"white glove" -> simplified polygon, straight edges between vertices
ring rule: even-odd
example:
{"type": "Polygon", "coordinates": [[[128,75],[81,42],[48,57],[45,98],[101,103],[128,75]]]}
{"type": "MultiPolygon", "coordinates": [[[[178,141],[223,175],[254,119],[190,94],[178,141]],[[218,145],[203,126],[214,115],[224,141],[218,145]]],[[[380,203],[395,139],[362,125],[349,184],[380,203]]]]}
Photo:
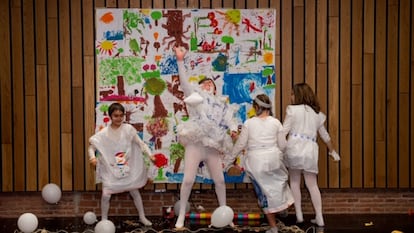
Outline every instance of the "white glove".
{"type": "Polygon", "coordinates": [[[329,155],[333,158],[334,161],[339,161],[340,159],[340,157],[338,153],[334,150],[333,149],[330,153],[329,151],[329,155]]]}

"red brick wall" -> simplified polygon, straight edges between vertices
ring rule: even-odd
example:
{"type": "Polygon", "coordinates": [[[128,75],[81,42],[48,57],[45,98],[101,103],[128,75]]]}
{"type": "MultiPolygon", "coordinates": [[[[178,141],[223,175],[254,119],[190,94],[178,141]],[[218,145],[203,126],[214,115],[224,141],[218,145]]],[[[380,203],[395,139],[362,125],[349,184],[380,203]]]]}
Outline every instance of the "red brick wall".
{"type": "MultiPolygon", "coordinates": [[[[94,211],[100,217],[100,192],[63,192],[60,201],[56,204],[49,204],[43,200],[40,192],[15,192],[13,193],[0,193],[0,217],[5,218],[16,218],[22,214],[28,212],[34,213],[38,217],[77,217],[82,216],[87,211],[94,211]]],[[[409,190],[356,190],[329,189],[325,190],[321,190],[323,203],[324,214],[353,213],[407,213],[414,210],[414,192],[409,190]]],[[[162,216],[162,206],[174,205],[177,200],[178,195],[178,191],[168,191],[163,193],[159,193],[149,190],[142,190],[141,192],[144,203],[145,211],[148,216],[162,216]]],[[[260,209],[257,206],[257,200],[252,189],[245,189],[239,190],[229,189],[227,192],[228,204],[235,212],[254,213],[259,213],[260,209]]],[[[128,193],[121,194],[113,195],[111,201],[110,216],[123,216],[138,215],[132,200],[128,193]]],[[[206,212],[212,212],[217,206],[217,201],[214,190],[204,190],[200,191],[193,191],[191,198],[192,207],[191,211],[196,211],[194,206],[202,205],[206,210],[206,212]]],[[[307,190],[303,188],[302,199],[304,213],[313,213],[312,207],[307,190]]],[[[290,213],[294,212],[292,206],[290,213]]]]}

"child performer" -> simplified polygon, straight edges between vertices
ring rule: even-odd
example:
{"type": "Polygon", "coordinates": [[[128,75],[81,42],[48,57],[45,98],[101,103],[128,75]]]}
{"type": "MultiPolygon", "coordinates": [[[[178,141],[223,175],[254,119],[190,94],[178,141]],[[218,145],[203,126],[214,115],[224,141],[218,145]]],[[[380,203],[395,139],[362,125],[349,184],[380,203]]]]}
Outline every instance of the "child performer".
{"type": "Polygon", "coordinates": [[[271,227],[266,233],[278,233],[278,228],[276,222],[275,214],[282,211],[286,210],[294,201],[291,191],[288,184],[288,172],[283,162],[283,154],[278,145],[278,132],[282,129],[282,125],[278,119],[274,118],[271,110],[272,106],[271,102],[268,96],[264,94],[259,94],[253,101],[253,107],[257,115],[245,121],[240,134],[235,144],[229,160],[226,160],[226,165],[231,164],[234,159],[242,150],[246,148],[245,170],[251,180],[258,198],[261,207],[271,227]]]}
{"type": "Polygon", "coordinates": [[[282,142],[281,145],[282,150],[285,149],[286,164],[289,170],[290,182],[290,186],[292,190],[295,201],[294,205],[296,213],[297,223],[302,223],[304,220],[301,205],[301,192],[300,187],[301,175],[303,174],[306,186],[309,191],[316,216],[311,222],[320,226],[324,226],[324,221],[322,213],[322,204],[320,191],[317,184],[318,164],[318,150],[317,137],[318,133],[328,148],[330,156],[336,161],[341,160],[338,154],[333,148],[330,137],[324,125],[326,117],[320,110],[320,106],[314,93],[307,83],[294,84],[291,96],[291,105],[287,106],[285,118],[279,140],[282,142]],[[285,137],[288,136],[287,142],[285,137]]]}
{"type": "MultiPolygon", "coordinates": [[[[125,109],[120,103],[114,103],[110,105],[108,112],[111,119],[111,124],[94,135],[89,139],[90,145],[88,150],[89,154],[89,160],[92,165],[96,167],[96,173],[97,183],[102,182],[102,187],[101,208],[102,220],[108,219],[108,213],[110,205],[110,199],[112,194],[120,193],[128,191],[132,197],[139,214],[140,221],[145,225],[153,225],[145,216],[143,204],[139,189],[145,185],[148,178],[147,171],[142,154],[151,155],[151,151],[147,145],[138,137],[136,129],[129,124],[124,123],[125,109]],[[99,156],[95,157],[95,151],[99,151],[99,156]]],[[[149,158],[153,161],[153,157],[149,158]]]]}
{"type": "Polygon", "coordinates": [[[175,47],[175,52],[177,60],[181,86],[185,96],[185,100],[189,114],[189,120],[179,124],[177,130],[180,143],[185,147],[184,166],[184,175],[180,191],[180,208],[178,217],[175,226],[178,229],[183,228],[185,219],[185,208],[189,198],[195,179],[199,163],[203,161],[206,163],[215,185],[215,189],[218,201],[220,206],[226,205],[226,190],[221,157],[223,153],[230,152],[233,144],[231,136],[226,132],[231,131],[233,136],[237,134],[237,124],[233,119],[233,115],[234,109],[223,100],[223,98],[216,96],[216,87],[213,79],[204,79],[200,81],[198,86],[192,86],[189,82],[189,78],[186,73],[184,66],[185,49],[181,47],[175,47]]]}

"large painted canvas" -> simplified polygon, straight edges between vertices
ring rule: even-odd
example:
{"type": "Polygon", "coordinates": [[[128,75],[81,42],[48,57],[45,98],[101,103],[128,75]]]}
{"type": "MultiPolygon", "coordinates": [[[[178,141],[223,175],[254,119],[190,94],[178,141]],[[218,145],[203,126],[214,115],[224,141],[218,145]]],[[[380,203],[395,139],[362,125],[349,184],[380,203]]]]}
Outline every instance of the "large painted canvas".
{"type": "MultiPolygon", "coordinates": [[[[238,107],[237,118],[241,126],[253,113],[251,106],[252,99],[258,94],[264,93],[274,99],[276,82],[275,69],[275,52],[276,12],[272,9],[111,9],[96,9],[96,42],[95,46],[97,59],[96,92],[96,131],[100,130],[110,122],[107,112],[109,105],[115,101],[123,104],[127,112],[125,121],[135,127],[139,135],[150,147],[156,155],[158,161],[154,164],[148,162],[150,177],[154,182],[169,183],[181,182],[182,178],[184,149],[177,141],[176,126],[188,117],[179,83],[178,69],[173,49],[175,45],[187,48],[188,53],[184,62],[191,82],[196,82],[205,77],[214,78],[218,89],[218,94],[227,98],[229,102],[238,107]]],[[[249,182],[243,171],[243,154],[236,159],[235,165],[239,167],[241,172],[236,175],[225,172],[226,182],[249,182]]],[[[205,164],[201,163],[199,167],[196,182],[212,183],[205,164]]]]}

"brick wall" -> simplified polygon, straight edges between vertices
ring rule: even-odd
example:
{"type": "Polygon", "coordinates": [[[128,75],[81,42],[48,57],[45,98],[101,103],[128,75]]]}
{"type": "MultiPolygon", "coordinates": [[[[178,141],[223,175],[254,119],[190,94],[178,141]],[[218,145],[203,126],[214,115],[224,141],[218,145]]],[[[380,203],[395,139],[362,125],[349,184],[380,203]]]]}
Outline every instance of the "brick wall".
{"type": "MultiPolygon", "coordinates": [[[[43,200],[40,192],[14,192],[12,193],[0,193],[0,218],[16,218],[22,214],[28,212],[34,213],[38,217],[80,217],[87,211],[94,211],[100,217],[100,192],[63,192],[60,201],[56,204],[49,204],[43,200]]],[[[403,214],[414,210],[414,192],[409,190],[363,190],[321,189],[322,195],[324,214],[353,213],[394,213],[403,214]]],[[[178,198],[178,191],[156,192],[148,189],[140,191],[142,196],[146,213],[149,216],[162,216],[162,206],[174,205],[178,198]]],[[[252,213],[259,213],[260,209],[257,206],[257,200],[252,189],[249,188],[245,189],[227,189],[228,204],[235,212],[252,213]]],[[[128,193],[121,194],[113,195],[111,201],[110,216],[129,216],[138,215],[132,200],[128,193]]],[[[194,190],[191,197],[192,211],[196,211],[195,206],[202,205],[206,210],[206,212],[212,212],[217,206],[217,201],[214,190],[194,190]]],[[[302,202],[304,213],[313,213],[312,206],[307,191],[304,189],[302,194],[303,198],[302,202]]],[[[294,213],[293,206],[289,213],[294,213]]]]}

